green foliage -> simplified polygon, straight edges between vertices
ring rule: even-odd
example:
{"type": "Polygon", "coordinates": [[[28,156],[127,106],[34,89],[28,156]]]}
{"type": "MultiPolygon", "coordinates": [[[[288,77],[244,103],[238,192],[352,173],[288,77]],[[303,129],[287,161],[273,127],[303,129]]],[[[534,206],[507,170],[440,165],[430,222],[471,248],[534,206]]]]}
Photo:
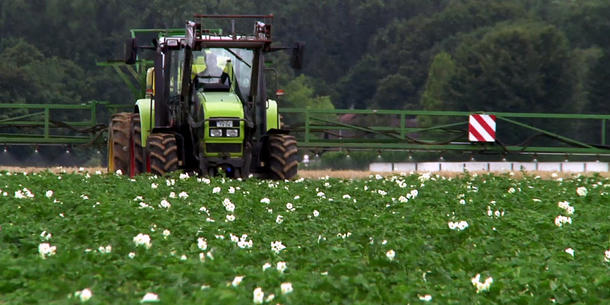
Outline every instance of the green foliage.
{"type": "MultiPolygon", "coordinates": [[[[280,107],[289,108],[301,108],[317,110],[334,110],[334,107],[329,96],[316,96],[314,90],[311,79],[302,74],[289,82],[285,87],[286,94],[280,101],[280,107]]],[[[304,118],[300,116],[289,116],[285,118],[285,122],[291,126],[297,126],[303,123],[304,118]]],[[[322,114],[315,117],[328,120],[333,120],[335,116],[322,114]]]]}
{"type": "Polygon", "coordinates": [[[461,109],[475,111],[499,111],[518,112],[527,109],[531,112],[543,112],[547,109],[551,109],[555,112],[569,112],[574,110],[571,100],[575,80],[573,76],[574,71],[570,59],[570,51],[564,35],[553,26],[525,23],[527,24],[502,24],[487,33],[480,39],[474,37],[463,42],[457,50],[455,56],[456,72],[446,89],[448,97],[461,109]]]}
{"type": "Polygon", "coordinates": [[[1,172],[0,239],[0,302],[8,304],[81,304],[75,293],[89,287],[93,295],[87,304],[137,304],[148,291],[157,294],[161,304],[252,304],[254,288],[259,287],[268,295],[275,294],[274,302],[285,304],[417,304],[429,293],[432,304],[539,304],[554,300],[560,304],[601,304],[610,297],[608,289],[609,247],[608,179],[600,177],[577,177],[557,181],[526,177],[518,179],[505,175],[464,175],[453,179],[434,175],[378,176],[360,180],[325,179],[286,181],[207,179],[174,175],[167,177],[138,176],[133,179],[112,174],[29,174],[1,172]],[[471,281],[478,273],[483,280],[493,277],[489,290],[477,292],[471,281]],[[133,241],[139,233],[150,236],[150,249],[133,241]],[[41,257],[39,247],[45,243],[56,248],[55,254],[41,257]],[[281,292],[281,283],[291,283],[294,290],[286,295],[281,292]],[[272,251],[271,243],[280,241],[286,248],[276,253],[272,251]],[[572,222],[556,225],[559,215],[569,217],[572,222]],[[450,227],[462,220],[468,224],[462,230],[450,227]],[[283,273],[276,269],[278,262],[285,262],[287,266],[283,273]],[[245,276],[239,285],[230,285],[236,276],[245,276]],[[586,187],[586,195],[577,195],[578,187],[586,187]],[[559,205],[564,200],[573,211],[559,205]],[[236,219],[228,221],[226,215],[233,215],[236,219]],[[574,250],[573,256],[565,251],[569,248],[574,250]]]}
{"type": "MultiPolygon", "coordinates": [[[[504,1],[469,0],[449,1],[390,0],[272,1],[211,1],[193,0],[183,1],[55,0],[43,1],[5,0],[0,3],[0,52],[4,52],[1,72],[0,97],[4,101],[56,103],[77,103],[90,99],[107,100],[117,103],[131,103],[133,98],[112,69],[94,66],[96,62],[122,58],[122,43],[129,28],[180,27],[195,13],[214,14],[274,14],[274,40],[279,44],[287,46],[299,41],[306,43],[305,68],[298,72],[307,75],[312,97],[329,96],[336,108],[443,109],[468,109],[485,104],[494,110],[532,111],[526,103],[535,103],[536,111],[579,111],[593,108],[600,102],[588,100],[599,94],[589,93],[590,75],[598,57],[587,50],[607,49],[610,45],[607,17],[610,13],[610,3],[604,0],[558,1],[545,0],[539,1],[512,0],[504,1]],[[448,54],[455,62],[458,75],[466,73],[468,77],[452,85],[448,96],[441,88],[447,77],[435,70],[447,60],[438,58],[436,54],[448,54]],[[489,83],[471,77],[477,65],[485,68],[491,79],[489,83]],[[48,68],[48,72],[36,72],[22,64],[33,65],[33,61],[48,68]],[[483,51],[493,51],[488,59],[481,55],[483,51]],[[517,53],[521,47],[532,47],[522,54],[517,53]],[[537,56],[543,60],[544,66],[535,63],[537,56]],[[514,66],[506,66],[512,61],[522,61],[514,66]],[[29,44],[24,53],[18,50],[29,44]],[[465,60],[470,68],[464,70],[465,60]],[[502,108],[495,108],[495,104],[502,104],[502,108]]],[[[283,87],[295,78],[296,74],[279,67],[287,62],[286,55],[277,56],[278,83],[283,87]]]]}
{"type": "Polygon", "coordinates": [[[610,47],[604,51],[604,53],[595,64],[590,72],[588,82],[589,101],[590,103],[587,108],[588,112],[599,113],[610,113],[610,59],[610,47]]]}
{"type": "MultiPolygon", "coordinates": [[[[441,52],[435,56],[430,67],[424,93],[423,93],[421,101],[421,109],[426,110],[436,110],[434,111],[455,109],[455,105],[450,104],[446,95],[444,94],[448,85],[450,80],[454,77],[456,67],[451,55],[445,52],[441,52]]],[[[418,117],[418,124],[423,127],[429,127],[435,125],[447,123],[446,118],[438,118],[431,116],[418,117]]]]}
{"type": "Polygon", "coordinates": [[[0,98],[5,102],[26,101],[36,103],[54,103],[65,104],[83,100],[89,90],[88,83],[83,70],[73,62],[56,57],[46,57],[32,45],[22,40],[14,40],[11,45],[4,48],[0,55],[0,77],[3,81],[1,86],[7,88],[0,88],[0,98]]]}

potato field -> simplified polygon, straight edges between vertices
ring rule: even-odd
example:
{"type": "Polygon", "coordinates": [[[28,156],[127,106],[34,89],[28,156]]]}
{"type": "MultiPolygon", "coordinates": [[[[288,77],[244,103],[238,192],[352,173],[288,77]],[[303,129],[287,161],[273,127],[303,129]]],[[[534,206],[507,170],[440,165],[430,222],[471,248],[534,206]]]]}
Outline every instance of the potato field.
{"type": "Polygon", "coordinates": [[[609,304],[610,300],[610,179],[596,176],[553,177],[546,179],[527,175],[517,178],[509,174],[467,174],[450,178],[427,174],[408,174],[385,177],[373,175],[363,179],[299,179],[292,181],[246,180],[194,177],[178,173],[169,177],[139,176],[132,179],[119,174],[93,173],[23,173],[0,171],[0,304],[420,304],[609,304]]]}

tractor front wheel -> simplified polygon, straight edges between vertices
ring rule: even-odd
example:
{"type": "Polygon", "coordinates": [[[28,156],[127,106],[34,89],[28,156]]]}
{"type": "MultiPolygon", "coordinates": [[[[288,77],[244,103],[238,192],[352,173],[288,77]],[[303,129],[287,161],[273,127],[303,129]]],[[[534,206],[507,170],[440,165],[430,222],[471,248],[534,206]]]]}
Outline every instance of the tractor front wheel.
{"type": "Polygon", "coordinates": [[[108,133],[108,172],[113,173],[119,170],[124,174],[131,174],[130,169],[131,156],[133,152],[131,148],[132,144],[131,131],[131,125],[132,113],[123,112],[112,115],[108,133]]]}
{"type": "Polygon", "coordinates": [[[267,172],[272,179],[290,179],[296,176],[298,168],[298,159],[297,152],[298,154],[297,142],[294,136],[283,134],[270,134],[268,140],[268,147],[269,157],[267,165],[267,172]]]}
{"type": "Polygon", "coordinates": [[[150,166],[151,172],[158,175],[162,175],[177,170],[179,162],[178,155],[178,150],[175,137],[173,134],[159,133],[151,133],[148,138],[146,148],[147,150],[147,155],[150,160],[150,166]]]}

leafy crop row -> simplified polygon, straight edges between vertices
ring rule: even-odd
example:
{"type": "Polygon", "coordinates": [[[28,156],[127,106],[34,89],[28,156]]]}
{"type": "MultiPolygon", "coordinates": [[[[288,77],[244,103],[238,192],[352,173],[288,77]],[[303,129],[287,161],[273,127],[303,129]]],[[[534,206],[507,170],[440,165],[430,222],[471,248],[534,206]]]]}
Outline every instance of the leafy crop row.
{"type": "Polygon", "coordinates": [[[131,304],[154,302],[169,304],[415,304],[419,303],[454,304],[559,304],[576,303],[599,304],[610,299],[610,180],[598,177],[545,180],[534,177],[514,179],[509,175],[467,175],[454,179],[431,175],[375,176],[361,180],[330,179],[285,181],[209,179],[193,177],[183,174],[167,177],[138,176],[134,179],[114,174],[27,174],[2,172],[0,176],[0,304],[79,304],[131,304]]]}

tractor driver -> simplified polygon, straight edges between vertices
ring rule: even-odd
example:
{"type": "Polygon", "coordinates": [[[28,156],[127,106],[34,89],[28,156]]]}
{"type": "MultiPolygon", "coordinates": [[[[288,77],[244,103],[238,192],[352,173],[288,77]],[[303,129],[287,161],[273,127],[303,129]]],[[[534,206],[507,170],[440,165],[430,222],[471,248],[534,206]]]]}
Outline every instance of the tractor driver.
{"type": "Polygon", "coordinates": [[[219,66],[218,68],[216,55],[212,53],[208,53],[204,55],[196,55],[195,59],[192,66],[192,75],[193,79],[196,75],[202,76],[221,77],[222,71],[219,66]]]}

